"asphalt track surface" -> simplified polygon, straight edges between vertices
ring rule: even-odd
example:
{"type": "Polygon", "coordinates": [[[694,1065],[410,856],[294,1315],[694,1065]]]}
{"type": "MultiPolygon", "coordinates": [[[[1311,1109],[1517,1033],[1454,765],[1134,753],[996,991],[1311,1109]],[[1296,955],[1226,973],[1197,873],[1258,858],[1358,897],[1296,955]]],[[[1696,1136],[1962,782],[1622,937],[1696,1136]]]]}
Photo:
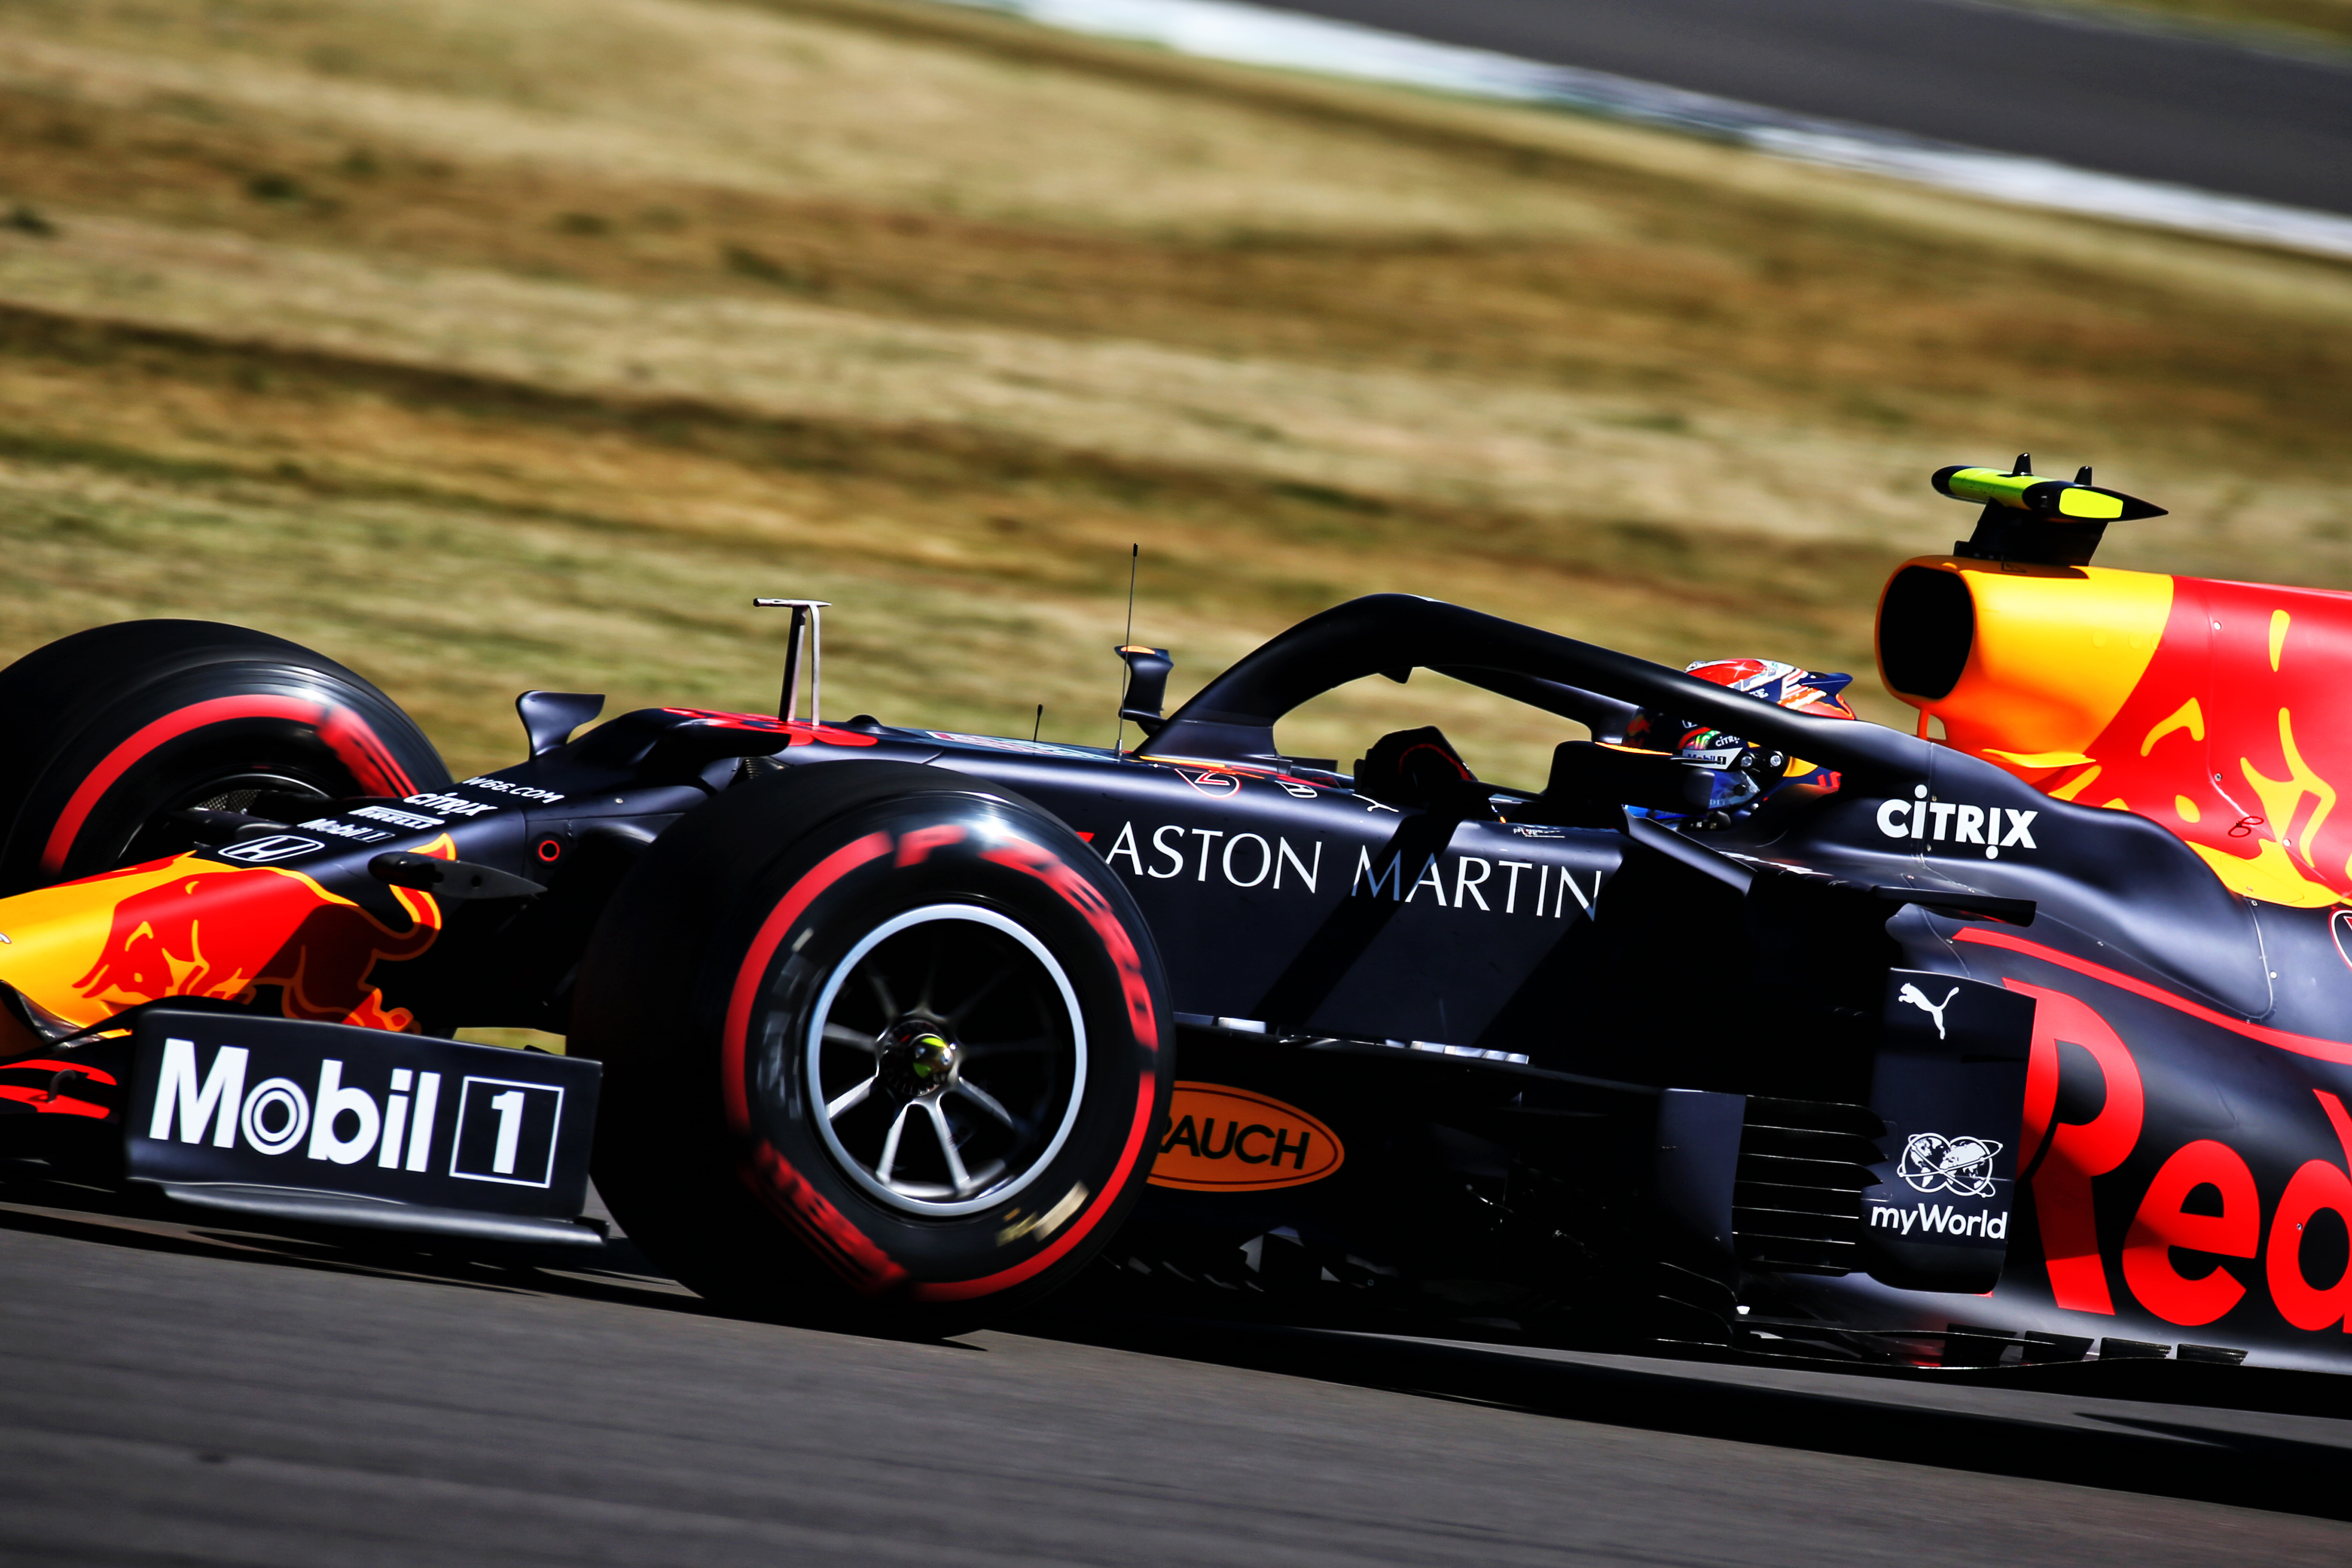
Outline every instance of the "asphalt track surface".
{"type": "Polygon", "coordinates": [[[861,1340],[723,1318],[660,1279],[360,1254],[207,1227],[0,1205],[0,1273],[9,1373],[0,1384],[0,1560],[11,1564],[521,1564],[1032,1563],[1146,1564],[2330,1564],[2352,1563],[2351,1419],[1652,1361],[1149,1321],[1053,1320],[933,1344],[861,1340]]]}
{"type": "Polygon", "coordinates": [[[1780,109],[2213,191],[2339,213],[2352,213],[2352,58],[2305,58],[2180,34],[2104,26],[2069,16],[1952,0],[1260,0],[1285,8],[1556,64],[1596,69],[1780,109]]]}

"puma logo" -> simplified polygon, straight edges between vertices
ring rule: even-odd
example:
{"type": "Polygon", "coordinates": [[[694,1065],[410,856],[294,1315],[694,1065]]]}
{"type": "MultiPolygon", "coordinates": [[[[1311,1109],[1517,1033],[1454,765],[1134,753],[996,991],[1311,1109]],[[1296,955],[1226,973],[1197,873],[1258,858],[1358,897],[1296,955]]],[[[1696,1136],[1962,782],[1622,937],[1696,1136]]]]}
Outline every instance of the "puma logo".
{"type": "Polygon", "coordinates": [[[1940,1004],[1931,1002],[1914,984],[1906,983],[1898,994],[1898,1000],[1917,1007],[1934,1017],[1940,1040],[1946,1037],[1944,1013],[1959,991],[1958,986],[1953,987],[1940,1004]]]}

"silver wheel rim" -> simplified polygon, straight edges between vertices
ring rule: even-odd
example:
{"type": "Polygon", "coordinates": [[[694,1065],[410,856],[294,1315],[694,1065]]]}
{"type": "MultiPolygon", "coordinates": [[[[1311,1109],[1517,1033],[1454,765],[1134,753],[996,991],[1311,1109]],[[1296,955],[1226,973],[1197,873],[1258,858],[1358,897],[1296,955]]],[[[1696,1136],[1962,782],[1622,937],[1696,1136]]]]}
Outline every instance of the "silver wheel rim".
{"type": "Polygon", "coordinates": [[[1058,1155],[1075,1124],[1085,1091],[1087,1053],[1084,1019],[1068,976],[1051,952],[1025,928],[993,910],[968,904],[933,904],[905,911],[870,931],[835,964],[817,997],[804,1047],[811,1116],[834,1162],[860,1187],[881,1202],[908,1213],[944,1217],[975,1213],[1004,1202],[1028,1186],[1058,1155]],[[875,958],[887,942],[928,927],[931,939],[929,972],[901,998],[875,958]],[[989,1018],[1017,1015],[1024,996],[1038,1016],[1036,1030],[1016,1039],[964,1035],[996,997],[989,1018]],[[968,994],[939,994],[941,944],[961,942],[953,988],[968,994]],[[1009,962],[971,980],[980,952],[1013,943],[1009,962]],[[1038,971],[1000,996],[1025,956],[1038,971]]]}

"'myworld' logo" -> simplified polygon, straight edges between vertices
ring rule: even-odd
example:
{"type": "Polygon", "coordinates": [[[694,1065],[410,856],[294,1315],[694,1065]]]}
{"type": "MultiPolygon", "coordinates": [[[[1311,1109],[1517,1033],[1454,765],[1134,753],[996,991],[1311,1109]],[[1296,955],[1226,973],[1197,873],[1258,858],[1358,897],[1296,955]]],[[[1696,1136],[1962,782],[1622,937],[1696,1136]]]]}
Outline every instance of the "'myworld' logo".
{"type": "Polygon", "coordinates": [[[1873,1227],[1891,1229],[1907,1237],[1916,1232],[1948,1237],[2005,1241],[2008,1214],[1985,1211],[1967,1213],[1955,1206],[1921,1203],[1906,1208],[1874,1204],[1870,1211],[1873,1227]]]}
{"type": "Polygon", "coordinates": [[[1919,1132],[1908,1137],[1895,1173],[1915,1190],[1927,1194],[1947,1193],[1962,1197],[1989,1197],[1994,1194],[1993,1161],[2004,1145],[1999,1142],[1970,1137],[1950,1139],[1935,1132],[1919,1132]]]}

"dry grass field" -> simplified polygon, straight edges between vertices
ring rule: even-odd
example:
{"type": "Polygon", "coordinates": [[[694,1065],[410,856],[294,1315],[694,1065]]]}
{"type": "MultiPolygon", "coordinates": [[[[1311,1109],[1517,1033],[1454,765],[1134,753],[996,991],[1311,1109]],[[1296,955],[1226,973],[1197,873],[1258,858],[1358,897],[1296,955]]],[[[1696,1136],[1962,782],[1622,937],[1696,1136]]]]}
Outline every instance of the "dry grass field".
{"type": "Polygon", "coordinates": [[[2135,12],[2168,19],[2275,34],[2289,41],[2299,39],[2337,47],[2352,45],[2352,0],[2059,0],[2064,4],[2128,13],[2135,12]]]}
{"type": "MultiPolygon", "coordinates": [[[[892,0],[9,0],[0,21],[0,658],[109,618],[166,615],[236,620],[310,642],[362,668],[419,714],[460,770],[513,760],[512,693],[530,685],[754,707],[772,701],[782,626],[749,609],[753,593],[831,598],[827,705],[901,722],[1025,731],[1042,700],[1047,738],[1108,742],[1129,542],[1144,546],[1137,635],[1177,650],[1180,693],[1296,616],[1363,591],[1425,592],[1669,660],[1752,652],[1866,671],[1870,598],[1891,562],[1965,532],[1969,514],[1925,488],[1932,467],[2034,449],[2045,472],[2084,463],[2175,512],[2113,542],[2115,562],[2352,586],[2352,267],[1984,205],[1578,119],[1234,69],[892,0]]],[[[1298,750],[1350,758],[1383,729],[1438,717],[1493,777],[1530,779],[1557,735],[1497,703],[1424,679],[1335,697],[1285,734],[1298,750]]]]}

